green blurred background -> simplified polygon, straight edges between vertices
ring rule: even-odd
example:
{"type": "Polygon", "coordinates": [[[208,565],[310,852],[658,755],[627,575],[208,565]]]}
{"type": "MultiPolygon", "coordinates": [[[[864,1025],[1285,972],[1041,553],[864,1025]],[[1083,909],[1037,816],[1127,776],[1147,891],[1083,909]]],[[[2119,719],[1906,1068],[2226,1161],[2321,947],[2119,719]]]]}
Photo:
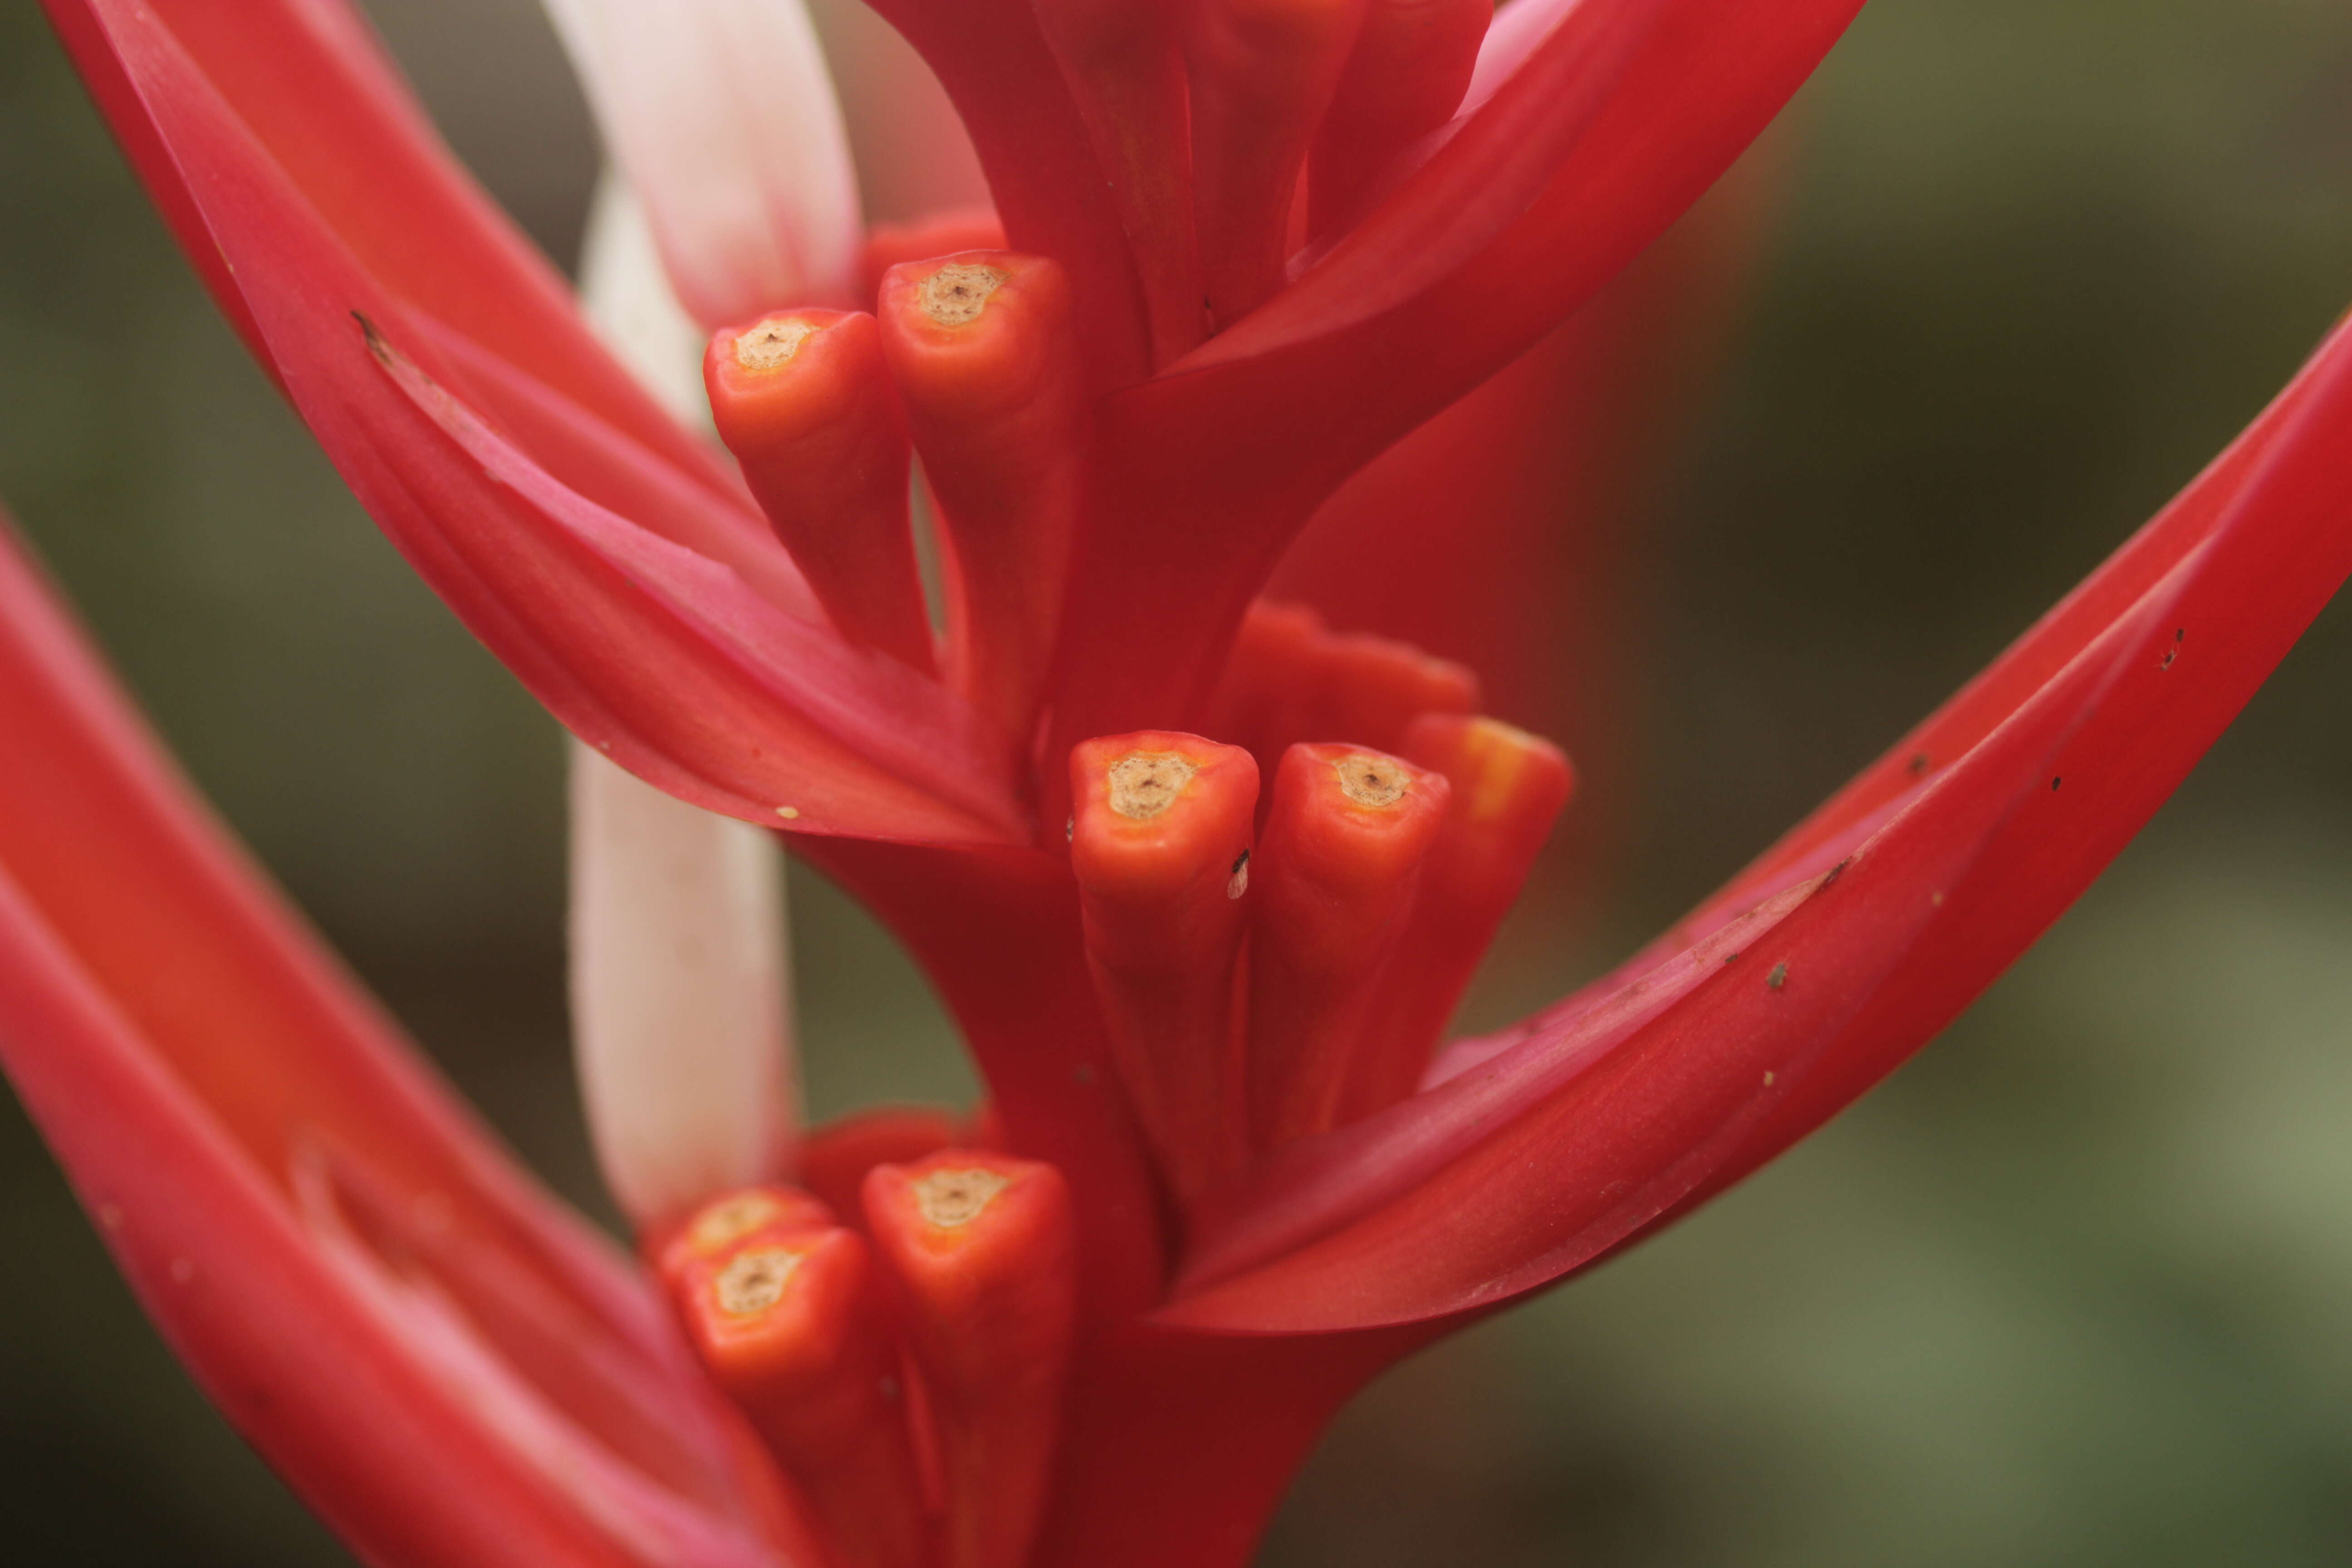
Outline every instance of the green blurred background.
{"type": "MultiPolygon", "coordinates": [[[[2347,1564],[2352,1552],[2352,619],[2331,612],[2138,846],[1979,1006],[1883,1090],[1776,1168],[1656,1244],[1394,1373],[1344,1419],[1296,1491],[1265,1554],[1283,1568],[1405,1564],[2347,1564]]],[[[1573,928],[1523,921],[1475,1005],[1491,1021],[1556,993],[1688,904],[1984,661],[2220,448],[2352,300],[2352,13],[2337,0],[1877,0],[1801,101],[1797,157],[1721,383],[1641,502],[1622,583],[1638,734],[1595,769],[1639,775],[1573,928]]],[[[0,488],[195,776],[352,963],[538,1166],[597,1207],[562,1055],[560,752],[553,727],[401,567],[216,319],[144,205],[28,0],[0,8],[0,488]]],[[[14,1563],[285,1565],[347,1561],[206,1407],[140,1318],[13,1103],[0,1122],[0,1521],[14,1563]]],[[[559,258],[574,247],[594,156],[583,110],[528,0],[375,0],[373,10],[460,152],[559,258]]],[[[794,877],[803,1035],[820,1111],[881,1096],[970,1093],[941,1019],[872,928],[814,879],[794,877]]]]}

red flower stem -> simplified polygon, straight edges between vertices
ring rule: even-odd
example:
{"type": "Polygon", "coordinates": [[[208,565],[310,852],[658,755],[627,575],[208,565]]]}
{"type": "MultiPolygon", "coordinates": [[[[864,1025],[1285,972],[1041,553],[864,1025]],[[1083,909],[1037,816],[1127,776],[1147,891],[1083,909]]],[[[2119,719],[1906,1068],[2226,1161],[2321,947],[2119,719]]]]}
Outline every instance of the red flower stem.
{"type": "Polygon", "coordinates": [[[1198,344],[1206,331],[1192,223],[1189,106],[1181,34],[1184,6],[1176,0],[1034,0],[1037,20],[1084,122],[1139,270],[1150,330],[1153,363],[1166,363],[1198,344]]]}
{"type": "Polygon", "coordinates": [[[1052,655],[1076,524],[1087,411],[1066,274],[1052,261],[999,252],[974,252],[895,268],[883,281],[877,305],[884,351],[906,407],[908,423],[940,510],[955,566],[950,621],[951,678],[959,689],[1021,742],[1030,738],[1052,655]]]}
{"type": "Polygon", "coordinates": [[[1431,714],[1412,723],[1402,751],[1416,764],[1446,776],[1452,791],[1444,820],[1423,867],[1419,889],[1398,947],[1405,961],[1388,965],[1371,1007],[1341,1105],[1340,1121],[1353,1121],[1404,1099],[1415,1088],[1451,1016],[1520,889],[1555,820],[1572,793],[1574,774],[1565,756],[1552,744],[1490,719],[1431,714]]]}
{"type": "Polygon", "coordinates": [[[850,639],[881,648],[918,669],[932,668],[932,637],[916,563],[908,513],[907,439],[884,365],[873,317],[813,310],[780,313],[714,335],[705,354],[705,381],[719,434],[741,466],[745,480],[837,628],[850,639]]]}
{"type": "Polygon", "coordinates": [[[1422,866],[1445,816],[1449,790],[1445,779],[1384,755],[1345,746],[1304,744],[1290,748],[1276,775],[1273,805],[1256,858],[1251,933],[1248,1060],[1252,1132],[1259,1148],[1270,1149],[1336,1125],[1355,1052],[1384,964],[1412,957],[1395,953],[1422,866]]]}
{"type": "Polygon", "coordinates": [[[947,1110],[931,1107],[883,1106],[843,1117],[805,1133],[801,1150],[799,1179],[803,1186],[828,1205],[844,1224],[857,1224],[862,1212],[861,1190],[866,1173],[877,1164],[913,1161],[959,1142],[957,1118],[947,1110]]]}
{"type": "Polygon", "coordinates": [[[905,1342],[919,1372],[935,1429],[945,1510],[940,1543],[940,1568],[1023,1568],[1036,1533],[1051,1484],[1076,1315],[1075,1237],[1068,1187],[1053,1166],[993,1153],[949,1149],[913,1165],[877,1166],[864,1184],[864,1210],[877,1252],[896,1283],[905,1342]]]}
{"type": "Polygon", "coordinates": [[[1148,731],[1082,743],[1071,754],[1072,868],[1078,883],[1088,964],[1122,1083],[1178,1200],[1188,1205],[1239,1169],[1248,1155],[1244,1085],[1234,978],[1249,906],[1245,900],[1260,773],[1247,751],[1181,734],[1148,731]]]}
{"type": "Polygon", "coordinates": [[[841,1563],[857,1568],[922,1568],[928,1557],[927,1529],[896,1345],[867,1243],[853,1231],[773,1229],[753,1232],[722,1252],[690,1262],[673,1288],[692,1349],[714,1382],[741,1408],[778,1461],[802,1483],[818,1527],[841,1563]]]}
{"type": "Polygon", "coordinates": [[[1215,327],[1230,324],[1272,294],[1283,282],[1292,204],[1318,123],[1333,95],[1365,10],[1366,0],[1200,0],[1185,45],[1191,73],[1195,224],[1207,302],[1215,327]]]}
{"type": "Polygon", "coordinates": [[[1336,1412],[1371,1375],[1459,1323],[1311,1338],[1195,1335],[1130,1324],[1090,1348],[1073,1389],[1054,1510],[1030,1568],[1244,1568],[1253,1561],[1266,1521],[1336,1412]]]}
{"type": "Polygon", "coordinates": [[[1339,231],[1360,217],[1393,165],[1422,137],[1445,124],[1460,106],[1494,11],[1491,0],[1367,0],[1363,19],[1330,104],[1314,141],[1310,167],[1311,231],[1318,236],[1339,231]]]}

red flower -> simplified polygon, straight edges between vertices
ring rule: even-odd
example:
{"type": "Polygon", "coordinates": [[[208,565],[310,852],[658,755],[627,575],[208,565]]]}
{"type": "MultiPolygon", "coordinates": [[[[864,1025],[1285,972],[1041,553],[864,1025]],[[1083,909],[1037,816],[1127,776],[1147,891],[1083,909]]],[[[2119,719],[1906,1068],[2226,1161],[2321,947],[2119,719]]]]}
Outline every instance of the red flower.
{"type": "MultiPolygon", "coordinates": [[[[1432,1047],[1571,779],[1556,751],[1484,720],[1467,671],[1255,601],[1288,542],[1346,479],[1507,364],[1587,300],[1719,174],[1830,47],[1859,0],[1517,0],[1488,26],[1485,0],[1214,0],[1190,9],[1087,0],[887,0],[971,128],[1013,251],[939,232],[859,237],[805,87],[805,32],[771,7],[559,5],[683,300],[712,329],[707,384],[740,479],[599,346],[564,287],[450,165],[357,22],[331,0],[48,0],[87,79],[223,307],[416,569],[581,740],[673,796],[785,834],[898,930],[955,1011],[992,1089],[990,1127],[903,1116],[820,1131],[796,1153],[754,1060],[708,1172],[611,1153],[660,1290],[548,1200],[474,1129],[196,810],[18,553],[0,563],[0,1055],[155,1318],[227,1413],[370,1560],[400,1563],[1236,1563],[1328,1415],[1372,1371],[1451,1326],[1604,1257],[1738,1180],[1837,1111],[1941,1027],[2060,913],[2153,812],[2352,569],[2352,336],[2341,329],[2245,437],[1994,666],[1684,922],[1613,973],[1505,1033],[1432,1047]],[[944,526],[950,626],[932,637],[906,520],[910,447],[944,526]],[[698,108],[653,92],[664,71],[711,89],[698,108]]],[[[590,808],[583,949],[651,897],[590,808]]],[[[697,1017],[713,1032],[769,1027],[756,988],[697,1017]]],[[[643,998],[587,1005],[586,1041],[643,998]]]]}

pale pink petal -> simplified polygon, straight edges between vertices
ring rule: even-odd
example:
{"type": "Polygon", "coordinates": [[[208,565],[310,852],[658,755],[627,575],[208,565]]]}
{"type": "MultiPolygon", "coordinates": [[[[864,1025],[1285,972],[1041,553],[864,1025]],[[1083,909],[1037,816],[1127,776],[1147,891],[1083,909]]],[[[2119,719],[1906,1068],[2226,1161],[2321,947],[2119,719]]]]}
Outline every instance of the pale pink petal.
{"type": "MultiPolygon", "coordinates": [[[[788,1165],[796,1132],[786,917],[779,853],[768,832],[682,802],[632,777],[585,744],[571,745],[571,990],[575,1063],[593,1142],[609,1192],[640,1225],[660,1221],[719,1189],[769,1179],[788,1165]]],[[[659,266],[640,205],[609,169],[600,184],[583,251],[583,310],[611,349],[676,414],[690,422],[705,409],[699,370],[704,337],[683,314],[659,266]]]]}
{"type": "Polygon", "coordinates": [[[702,357],[709,336],[688,317],[673,291],[643,206],[626,179],[608,164],[596,184],[582,244],[579,288],[583,310],[604,343],[672,416],[690,427],[709,432],[710,417],[702,376],[702,357]]]}
{"type": "Polygon", "coordinates": [[[689,314],[709,328],[791,304],[848,304],[862,229],[846,140],[821,49],[799,0],[546,0],[547,7],[580,73],[609,149],[645,208],[676,291],[689,314]]]}
{"type": "Polygon", "coordinates": [[[788,1166],[794,1123],[790,1092],[791,1037],[780,855],[767,832],[676,801],[575,742],[572,747],[570,973],[574,1054],[595,1152],[608,1187],[624,1211],[642,1225],[671,1217],[715,1192],[772,1178],[788,1166]]]}

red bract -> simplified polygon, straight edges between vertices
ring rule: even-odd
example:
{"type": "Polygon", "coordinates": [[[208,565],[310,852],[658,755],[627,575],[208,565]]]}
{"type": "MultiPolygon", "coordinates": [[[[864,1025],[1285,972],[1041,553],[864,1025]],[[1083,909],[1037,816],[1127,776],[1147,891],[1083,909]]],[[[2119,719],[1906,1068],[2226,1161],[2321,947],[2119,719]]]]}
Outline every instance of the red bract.
{"type": "MultiPolygon", "coordinates": [[[[1831,46],[1859,0],[1517,0],[1502,11],[1413,0],[887,0],[877,6],[925,56],[965,116],[1011,248],[971,216],[857,239],[839,184],[796,176],[828,117],[756,102],[737,122],[696,72],[753,80],[807,40],[751,0],[558,5],[682,299],[698,313],[723,459],[606,354],[561,282],[452,166],[361,25],[331,0],[47,0],[104,110],[225,310],[404,555],[584,743],[688,804],[773,829],[872,906],[919,957],[962,1028],[992,1096],[978,1123],[891,1111],[792,1139],[759,1110],[737,1116],[743,1188],[622,1183],[647,1265],[634,1268],[514,1170],[351,988],[188,799],[20,553],[0,570],[0,1054],[145,1302],[227,1413],[372,1562],[998,1567],[1238,1563],[1307,1444],[1365,1377],[1439,1332],[1607,1256],[1748,1173],[1868,1088],[1949,1020],[2065,908],[2158,807],[2352,568],[2352,329],[2341,329],[2239,444],[1976,681],[1688,919],[1615,972],[1508,1031],[1438,1048],[1438,1034],[1574,779],[1554,747],[1477,713],[1477,672],[1259,595],[1295,536],[1402,538],[1446,460],[1523,443],[1527,428],[1438,418],[1578,310],[1724,171],[1831,46]],[[945,631],[926,621],[905,500],[914,453],[943,556],[945,631]],[[1411,483],[1334,494],[1386,451],[1411,483]]],[[[1329,603],[1378,597],[1344,561],[1329,603]]]]}

